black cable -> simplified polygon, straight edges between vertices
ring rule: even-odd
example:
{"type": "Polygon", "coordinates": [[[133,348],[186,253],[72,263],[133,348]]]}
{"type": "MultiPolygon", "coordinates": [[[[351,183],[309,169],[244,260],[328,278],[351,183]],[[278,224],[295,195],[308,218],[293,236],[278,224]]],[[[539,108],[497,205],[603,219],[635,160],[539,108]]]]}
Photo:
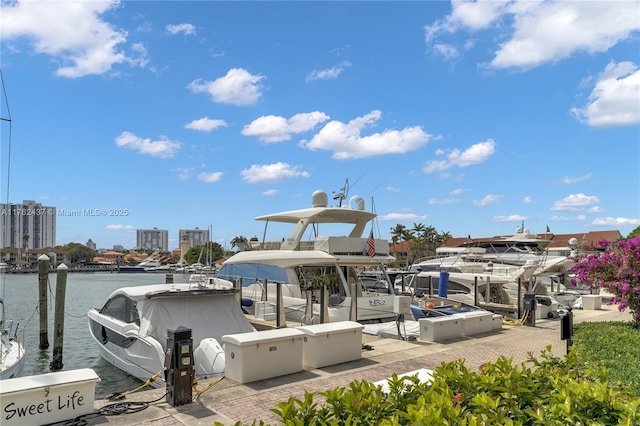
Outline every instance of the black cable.
{"type": "Polygon", "coordinates": [[[149,407],[150,404],[157,402],[166,397],[166,393],[155,400],[147,401],[141,401],[137,402],[133,401],[121,402],[112,403],[104,406],[91,413],[79,416],[71,420],[50,424],[47,426],[84,426],[88,424],[86,420],[89,419],[101,416],[112,416],[137,413],[149,407]]]}

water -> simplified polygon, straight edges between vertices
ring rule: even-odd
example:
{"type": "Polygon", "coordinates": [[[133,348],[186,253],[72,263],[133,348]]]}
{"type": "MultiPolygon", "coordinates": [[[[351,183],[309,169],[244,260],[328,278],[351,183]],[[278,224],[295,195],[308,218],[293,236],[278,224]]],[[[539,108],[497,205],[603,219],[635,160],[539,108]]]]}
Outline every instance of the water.
{"type": "MultiPolygon", "coordinates": [[[[87,311],[93,307],[102,307],[113,290],[121,287],[165,283],[165,275],[158,273],[68,273],[65,303],[64,336],[62,359],[64,371],[82,368],[92,368],[102,380],[96,386],[96,399],[100,399],[117,392],[125,392],[138,387],[143,383],[114,367],[102,359],[88,329],[87,311]]],[[[4,287],[4,296],[6,319],[19,325],[18,332],[24,332],[24,342],[26,354],[25,369],[22,376],[51,373],[50,364],[53,358],[56,281],[57,275],[53,273],[48,275],[48,333],[49,349],[39,350],[40,337],[39,292],[38,273],[34,274],[1,274],[0,278],[4,287]]],[[[181,274],[174,274],[174,283],[186,282],[189,276],[181,274]]]]}

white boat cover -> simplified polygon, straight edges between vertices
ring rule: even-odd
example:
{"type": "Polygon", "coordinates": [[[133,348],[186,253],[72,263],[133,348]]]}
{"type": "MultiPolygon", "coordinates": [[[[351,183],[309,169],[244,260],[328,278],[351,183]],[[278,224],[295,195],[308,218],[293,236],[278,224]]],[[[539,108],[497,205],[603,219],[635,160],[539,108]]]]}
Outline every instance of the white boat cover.
{"type": "Polygon", "coordinates": [[[235,294],[229,294],[209,296],[205,295],[175,297],[167,298],[163,297],[140,300],[136,303],[141,313],[140,336],[152,336],[159,342],[166,352],[167,330],[181,326],[192,329],[193,348],[197,347],[203,338],[214,338],[221,343],[223,335],[255,331],[255,329],[245,316],[240,307],[235,294]]]}

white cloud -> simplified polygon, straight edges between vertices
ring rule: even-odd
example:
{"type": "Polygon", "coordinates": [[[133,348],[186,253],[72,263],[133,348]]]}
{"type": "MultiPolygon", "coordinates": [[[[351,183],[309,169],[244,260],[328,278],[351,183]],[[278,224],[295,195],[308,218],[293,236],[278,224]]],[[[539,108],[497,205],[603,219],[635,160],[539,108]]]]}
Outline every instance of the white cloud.
{"type": "Polygon", "coordinates": [[[578,194],[571,194],[560,201],[556,201],[550,209],[553,211],[582,211],[591,206],[599,202],[598,196],[588,196],[584,194],[580,193],[578,194]]]}
{"type": "Polygon", "coordinates": [[[487,194],[484,198],[480,200],[476,200],[472,201],[472,205],[473,204],[480,207],[485,207],[489,205],[494,205],[499,203],[503,197],[504,196],[492,194],[487,194]]]}
{"type": "Polygon", "coordinates": [[[396,187],[391,186],[387,186],[389,187],[386,187],[387,191],[392,192],[401,192],[401,189],[396,187]]]}
{"type": "Polygon", "coordinates": [[[556,215],[551,217],[551,221],[559,222],[578,221],[582,221],[586,220],[586,216],[584,215],[578,215],[574,217],[558,216],[556,215]]]}
{"type": "Polygon", "coordinates": [[[184,126],[185,128],[194,130],[208,133],[220,127],[227,127],[227,123],[223,120],[217,119],[211,119],[207,116],[196,120],[194,120],[184,126]]]}
{"type": "Polygon", "coordinates": [[[581,108],[572,108],[571,112],[577,120],[592,126],[634,125],[640,123],[640,71],[636,65],[630,62],[610,62],[599,76],[590,95],[588,104],[581,108]]]}
{"type": "Polygon", "coordinates": [[[106,225],[104,229],[108,231],[119,231],[132,232],[136,230],[133,226],[129,225],[114,224],[112,225],[106,225]]]}
{"type": "Polygon", "coordinates": [[[199,174],[197,178],[202,181],[208,183],[212,183],[220,181],[222,177],[223,173],[221,172],[203,172],[199,174]]]}
{"type": "Polygon", "coordinates": [[[178,179],[182,181],[185,181],[190,179],[190,175],[193,170],[193,168],[178,168],[176,170],[178,174],[178,179]]]}
{"type": "Polygon", "coordinates": [[[279,192],[279,191],[275,189],[270,189],[272,190],[269,190],[262,192],[262,195],[269,196],[277,195],[279,192]]]}
{"type": "Polygon", "coordinates": [[[266,165],[252,165],[249,169],[245,169],[240,172],[242,178],[245,182],[254,184],[265,183],[276,183],[286,179],[298,177],[310,177],[309,173],[305,171],[301,171],[301,166],[292,166],[286,163],[278,162],[278,163],[266,165]]]}
{"type": "Polygon", "coordinates": [[[501,36],[505,41],[497,47],[495,54],[488,66],[494,68],[531,68],[550,62],[555,62],[569,57],[579,52],[593,53],[606,51],[621,41],[628,40],[634,31],[640,30],[640,3],[633,1],[523,1],[499,1],[452,1],[452,14],[425,27],[425,39],[430,49],[442,43],[441,38],[459,31],[469,31],[476,32],[487,29],[502,29],[512,27],[501,36]]]}
{"type": "Polygon", "coordinates": [[[619,226],[636,225],[640,225],[640,219],[634,218],[629,218],[619,217],[615,218],[611,217],[606,217],[604,218],[600,218],[594,219],[591,223],[592,225],[603,226],[619,226]]]}
{"type": "Polygon", "coordinates": [[[182,33],[185,35],[195,35],[196,31],[195,27],[191,24],[187,23],[183,23],[179,24],[170,24],[166,25],[165,29],[170,33],[174,35],[177,34],[182,33]]]}
{"type": "Polygon", "coordinates": [[[454,46],[450,44],[438,43],[433,46],[433,50],[447,60],[450,60],[458,57],[459,55],[458,49],[454,46]]]}
{"type": "Polygon", "coordinates": [[[429,216],[422,216],[411,213],[412,214],[396,213],[389,213],[391,214],[377,216],[377,220],[382,221],[396,221],[401,222],[416,221],[425,220],[429,218],[429,216]]]}
{"type": "Polygon", "coordinates": [[[126,63],[132,66],[144,67],[147,62],[144,56],[147,52],[139,46],[131,50],[133,55],[128,55],[121,46],[126,43],[128,35],[126,31],[115,28],[100,17],[108,11],[119,7],[120,1],[87,1],[83,2],[71,1],[56,2],[23,1],[19,2],[2,2],[0,21],[3,43],[16,39],[23,38],[27,40],[35,53],[49,55],[61,66],[54,72],[59,77],[76,78],[88,75],[98,75],[111,71],[114,65],[126,63]]]}
{"type": "Polygon", "coordinates": [[[261,75],[253,75],[241,68],[233,68],[228,71],[226,75],[213,81],[208,81],[201,79],[197,79],[192,82],[186,87],[194,93],[199,93],[206,92],[211,96],[214,102],[222,103],[226,103],[238,106],[244,106],[255,105],[262,94],[262,81],[266,78],[261,75]]]}
{"type": "Polygon", "coordinates": [[[436,205],[442,205],[458,203],[462,201],[461,199],[454,198],[450,198],[440,199],[430,198],[428,201],[429,204],[436,205]]]}
{"type": "Polygon", "coordinates": [[[501,16],[508,3],[495,1],[480,1],[474,2],[452,1],[452,13],[448,16],[437,21],[434,24],[425,26],[425,39],[429,45],[441,34],[445,32],[453,33],[462,28],[468,28],[474,30],[478,30],[486,28],[501,16]]]}
{"type": "Polygon", "coordinates": [[[426,144],[432,136],[425,132],[420,126],[408,127],[401,130],[386,130],[366,136],[360,135],[363,129],[376,123],[381,117],[381,111],[375,110],[370,113],[345,123],[335,120],[329,122],[309,141],[301,141],[300,146],[313,151],[318,150],[334,151],[332,158],[339,160],[355,158],[363,158],[388,154],[398,154],[416,150],[426,144]]]}
{"type": "Polygon", "coordinates": [[[563,184],[567,184],[568,185],[577,183],[585,181],[591,178],[592,177],[592,173],[587,173],[586,175],[575,177],[571,177],[567,176],[563,177],[562,182],[563,184]]]}
{"type": "Polygon", "coordinates": [[[305,80],[307,81],[322,80],[329,80],[336,79],[345,69],[352,65],[347,61],[345,61],[338,65],[338,66],[327,69],[321,70],[315,70],[308,74],[305,80]]]}
{"type": "Polygon", "coordinates": [[[533,201],[532,197],[528,196],[526,196],[523,198],[523,202],[525,203],[529,203],[533,202],[533,201]]]}
{"type": "Polygon", "coordinates": [[[496,145],[492,139],[488,139],[487,141],[475,144],[469,148],[461,152],[458,148],[448,151],[440,149],[436,151],[436,155],[446,155],[446,159],[440,160],[433,160],[426,163],[422,169],[423,172],[428,173],[446,170],[455,167],[461,168],[482,163],[487,160],[490,156],[494,154],[496,145]]]}
{"type": "Polygon", "coordinates": [[[161,158],[172,158],[181,147],[181,143],[170,140],[162,135],[159,141],[153,141],[147,138],[141,138],[130,132],[124,131],[115,140],[117,146],[134,150],[142,154],[148,155],[161,158]]]}
{"type": "Polygon", "coordinates": [[[257,136],[259,140],[269,143],[279,142],[289,140],[292,134],[302,133],[312,129],[318,124],[328,120],[330,116],[318,111],[314,111],[309,113],[302,113],[296,114],[288,119],[280,116],[270,115],[259,117],[244,127],[241,133],[246,136],[257,136]]]}
{"type": "Polygon", "coordinates": [[[460,195],[467,191],[463,188],[458,188],[454,190],[449,194],[454,195],[460,195]]]}
{"type": "Polygon", "coordinates": [[[507,216],[495,216],[490,220],[497,222],[521,222],[527,220],[528,218],[527,216],[517,215],[509,215],[507,216]]]}

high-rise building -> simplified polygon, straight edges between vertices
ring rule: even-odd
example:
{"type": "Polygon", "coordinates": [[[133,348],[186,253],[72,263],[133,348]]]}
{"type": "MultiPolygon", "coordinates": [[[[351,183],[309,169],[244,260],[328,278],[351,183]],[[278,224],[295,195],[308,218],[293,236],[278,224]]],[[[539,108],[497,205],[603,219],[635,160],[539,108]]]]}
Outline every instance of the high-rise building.
{"type": "Polygon", "coordinates": [[[85,244],[89,249],[96,250],[96,243],[91,239],[89,239],[85,244]]]}
{"type": "Polygon", "coordinates": [[[184,239],[188,239],[191,248],[192,247],[202,246],[211,241],[210,240],[210,234],[208,229],[204,230],[197,227],[194,229],[179,229],[179,240],[181,243],[184,239]]]}
{"type": "Polygon", "coordinates": [[[0,203],[0,246],[5,247],[11,247],[35,249],[55,246],[56,238],[56,221],[57,211],[55,207],[45,206],[32,200],[24,200],[22,204],[4,203],[0,203]]]}
{"type": "Polygon", "coordinates": [[[154,227],[153,229],[141,229],[137,230],[137,248],[145,250],[153,250],[168,251],[168,230],[160,230],[154,227]]]}

